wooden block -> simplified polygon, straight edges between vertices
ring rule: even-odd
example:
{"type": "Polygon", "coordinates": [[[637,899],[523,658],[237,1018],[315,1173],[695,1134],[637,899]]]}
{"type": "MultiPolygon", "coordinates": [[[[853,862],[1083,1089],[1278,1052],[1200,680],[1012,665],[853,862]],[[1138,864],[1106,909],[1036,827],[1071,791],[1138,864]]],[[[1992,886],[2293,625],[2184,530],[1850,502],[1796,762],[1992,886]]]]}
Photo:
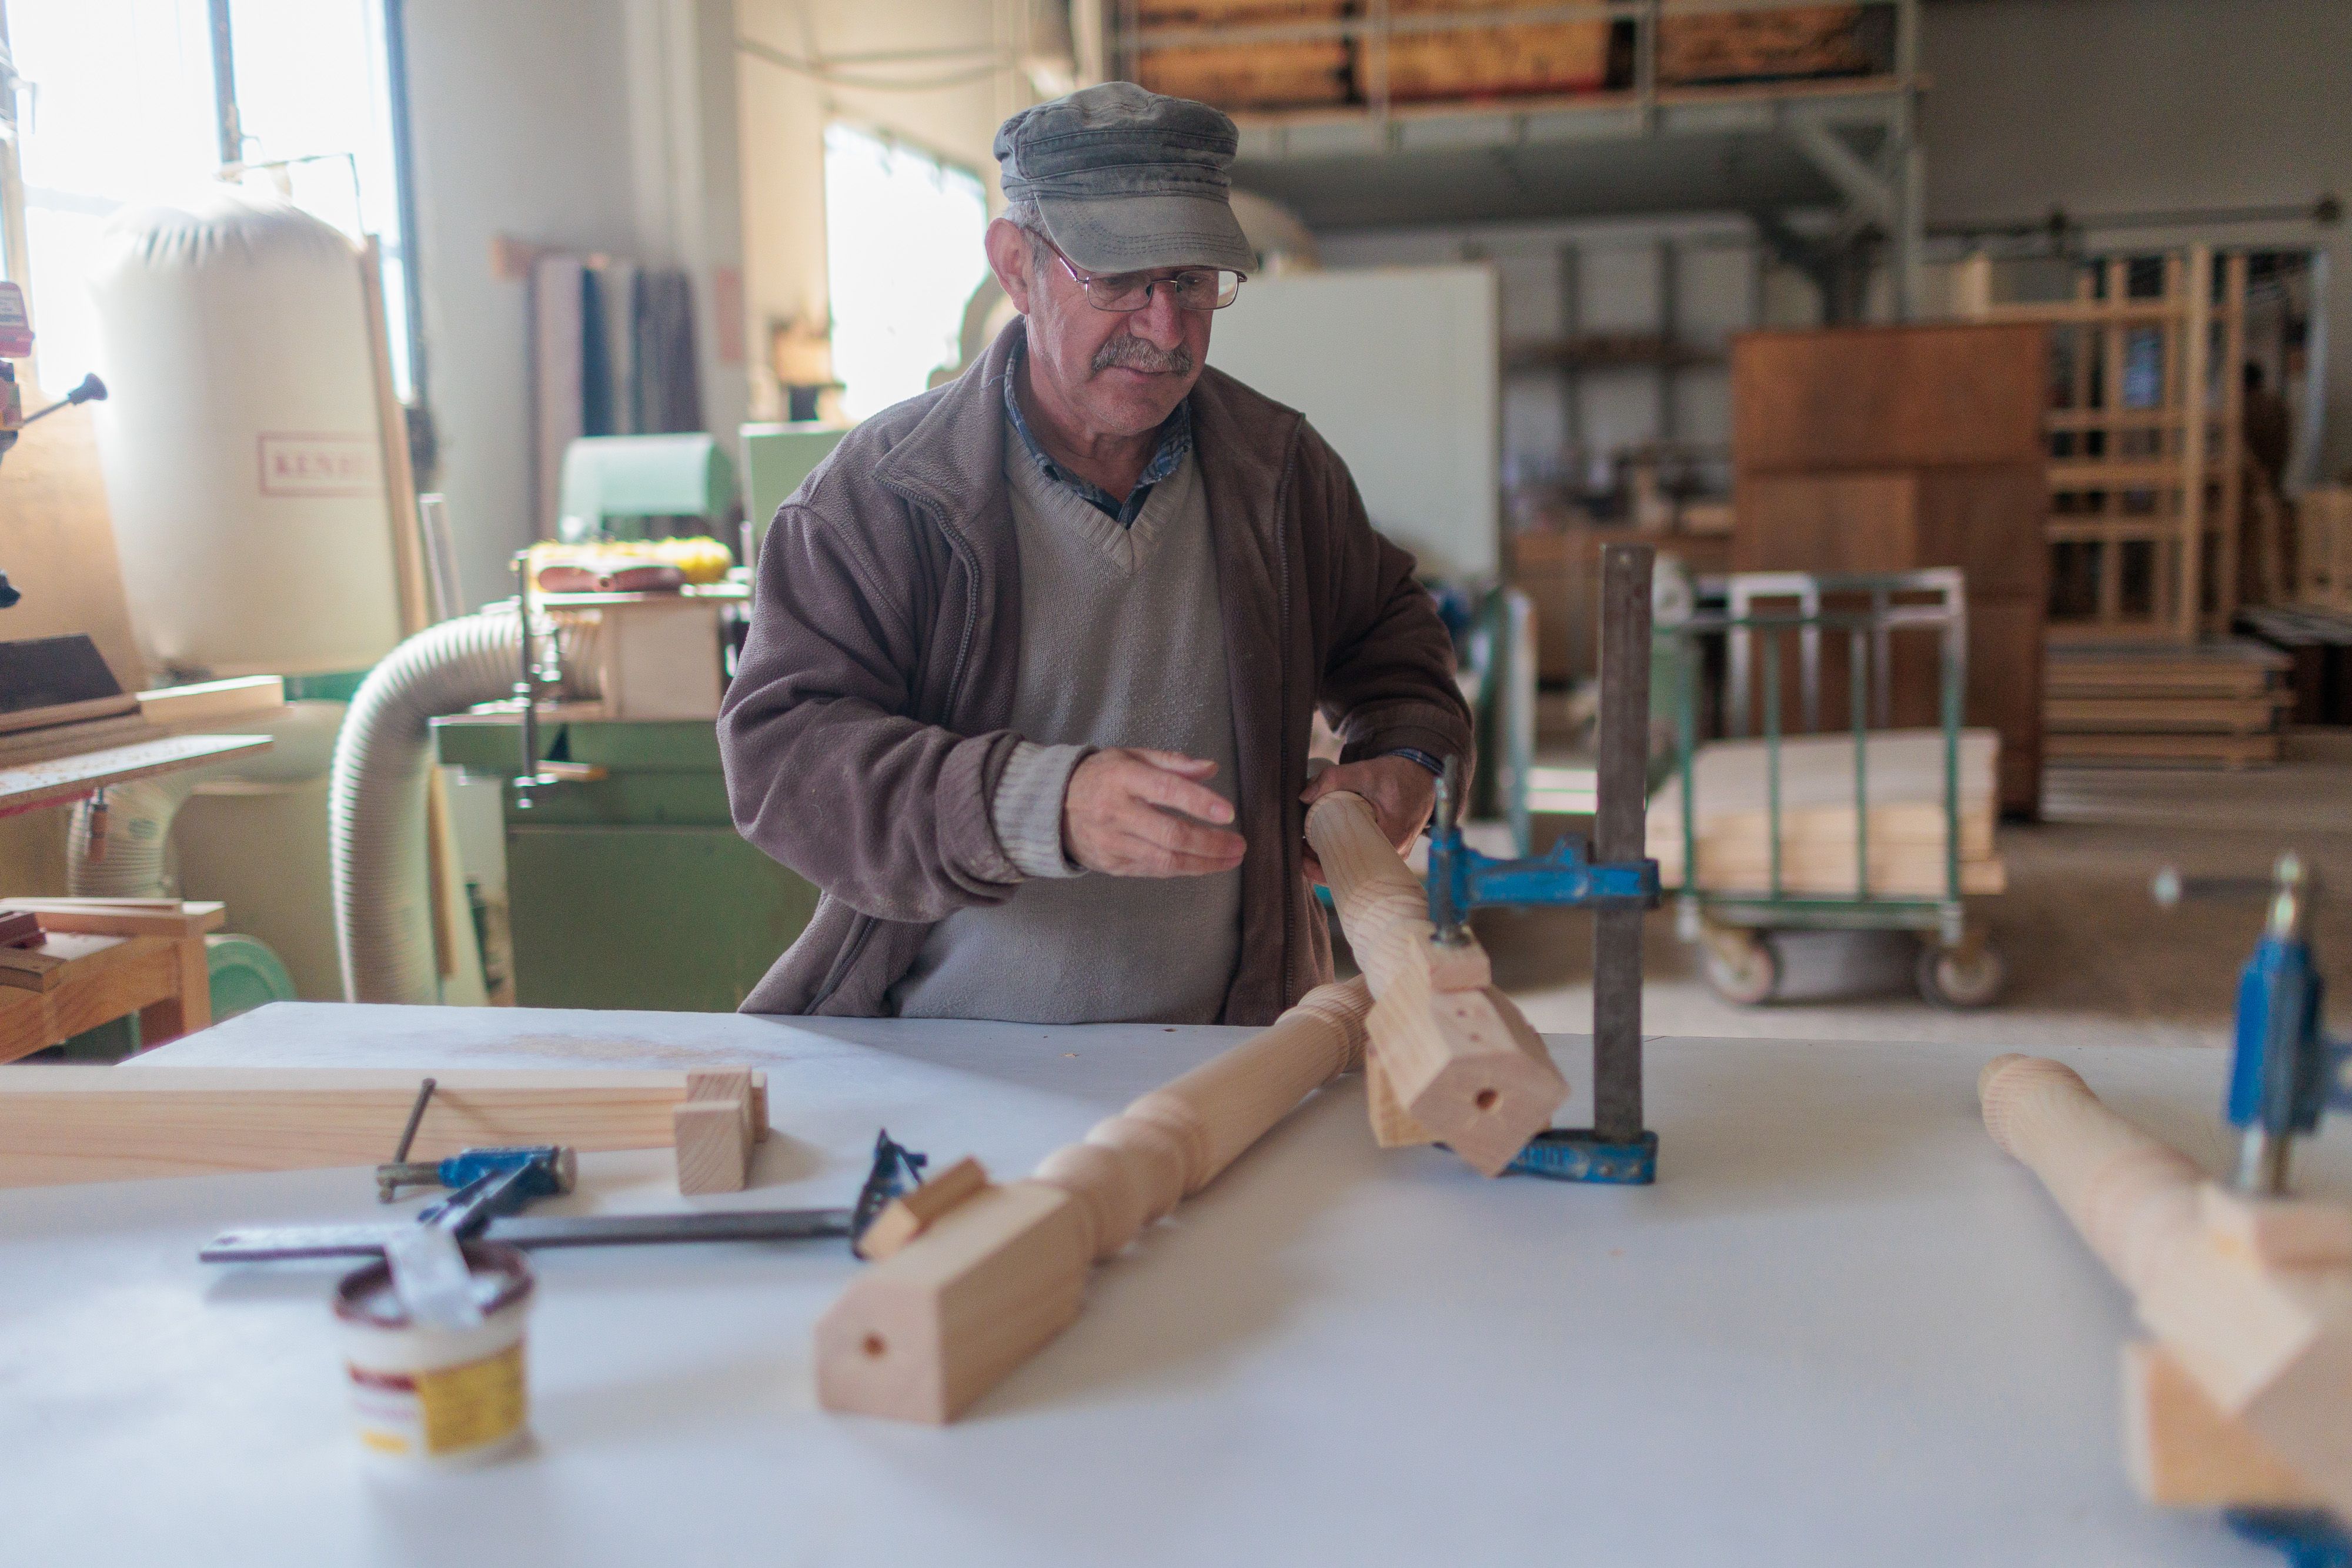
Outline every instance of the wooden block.
{"type": "Polygon", "coordinates": [[[2135,1341],[2123,1346],[2124,1436],[2126,1469],[2136,1489],[2152,1504],[2185,1508],[2261,1507],[2309,1508],[2323,1506],[2325,1500],[2257,1436],[2221,1412],[2173,1357],[2154,1341],[2135,1341]]]}
{"type": "Polygon", "coordinates": [[[688,1101],[672,1107],[673,1129],[678,1190],[684,1195],[740,1191],[748,1180],[750,1141],[741,1106],[732,1101],[688,1101]]]}
{"type": "Polygon", "coordinates": [[[767,1074],[761,1071],[753,1071],[751,1074],[751,1106],[752,1117],[752,1132],[755,1142],[765,1142],[771,1134],[767,1074]]]}
{"type": "MultiPolygon", "coordinates": [[[[157,936],[110,937],[64,935],[48,937],[44,952],[68,951],[70,961],[47,990],[36,992],[0,986],[0,1062],[11,1061],[84,1031],[175,997],[183,981],[178,942],[157,936]]],[[[62,1069],[45,1067],[37,1071],[49,1073],[62,1069]]]]}
{"type": "Polygon", "coordinates": [[[937,1424],[951,1420],[1076,1317],[1092,1258],[1087,1227],[1074,1198],[1054,1186],[1033,1181],[986,1188],[946,1215],[914,1245],[863,1271],[820,1320],[815,1332],[818,1397],[824,1408],[937,1424]]]}
{"type": "Polygon", "coordinates": [[[1369,1116],[1377,1146],[1387,1148],[1436,1144],[1437,1137],[1412,1119],[1400,1103],[1375,1046],[1367,1050],[1365,1071],[1369,1116]]]}
{"type": "Polygon", "coordinates": [[[27,911],[0,912],[0,949],[14,949],[37,947],[42,940],[42,928],[37,915],[27,911]]]}
{"type": "Polygon", "coordinates": [[[0,985],[35,991],[45,991],[54,988],[61,980],[68,960],[61,955],[38,948],[0,948],[0,985]]]}
{"type": "Polygon", "coordinates": [[[1407,977],[1376,1001],[1368,1022],[1369,1034],[1401,1109],[1485,1176],[1497,1176],[1534,1134],[1547,1127],[1568,1095],[1567,1084],[1538,1041],[1532,1052],[1526,1044],[1534,1035],[1515,1006],[1497,991],[1431,993],[1417,977],[1407,977]]]}
{"type": "Polygon", "coordinates": [[[988,1185],[987,1174],[978,1160],[967,1156],[887,1205],[855,1246],[859,1256],[875,1262],[894,1255],[954,1207],[976,1195],[988,1185]]]}
{"type": "Polygon", "coordinates": [[[2352,1265],[2352,1207],[2328,1202],[2248,1195],[2209,1183],[2199,1190],[2200,1212],[2210,1236],[2223,1253],[2273,1267],[2305,1268],[2352,1265]]]}
{"type": "Polygon", "coordinates": [[[751,1071],[740,1069],[691,1071],[687,1074],[686,1101],[673,1108],[673,1134],[679,1191],[687,1196],[742,1189],[748,1181],[753,1134],[753,1092],[751,1071]]]}
{"type": "MultiPolygon", "coordinates": [[[[0,1187],[374,1164],[389,1157],[418,1090],[419,1072],[359,1069],[281,1070],[40,1065],[0,1071],[0,1187]]],[[[586,1152],[667,1146],[672,1140],[671,1109],[685,1099],[686,1074],[675,1071],[462,1070],[434,1072],[437,1087],[419,1128],[412,1157],[436,1160],[475,1146],[564,1144],[586,1152]]],[[[133,938],[121,946],[151,943],[167,969],[173,956],[161,938],[133,938]]],[[[5,1055],[7,1002],[0,999],[0,1055],[5,1055]]]]}

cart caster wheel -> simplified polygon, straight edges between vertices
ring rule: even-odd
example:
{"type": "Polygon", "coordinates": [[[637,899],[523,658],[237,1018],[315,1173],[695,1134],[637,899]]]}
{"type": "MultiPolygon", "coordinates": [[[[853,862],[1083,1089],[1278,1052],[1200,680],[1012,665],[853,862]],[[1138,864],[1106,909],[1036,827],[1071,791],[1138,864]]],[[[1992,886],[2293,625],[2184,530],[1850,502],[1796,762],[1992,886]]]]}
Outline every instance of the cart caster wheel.
{"type": "Polygon", "coordinates": [[[1709,986],[1725,1000],[1749,1007],[1769,1001],[1776,994],[1782,977],[1782,966],[1777,945],[1769,934],[1759,934],[1748,939],[1707,943],[1704,948],[1704,972],[1709,986]]]}
{"type": "Polygon", "coordinates": [[[1956,1009],[1974,1009],[1988,1006],[1999,998],[2006,979],[2006,967],[1998,951],[1988,943],[1978,943],[1971,956],[1966,948],[1945,948],[1923,944],[1917,959],[1916,984],[1923,999],[1934,1006],[1956,1009]]]}

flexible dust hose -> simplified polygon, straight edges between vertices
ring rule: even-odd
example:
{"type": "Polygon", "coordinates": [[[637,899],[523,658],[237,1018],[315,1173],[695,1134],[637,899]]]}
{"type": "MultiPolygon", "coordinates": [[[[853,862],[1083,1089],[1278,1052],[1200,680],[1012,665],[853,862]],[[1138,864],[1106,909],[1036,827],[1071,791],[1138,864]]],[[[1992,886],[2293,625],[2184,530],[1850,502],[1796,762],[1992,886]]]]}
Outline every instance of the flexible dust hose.
{"type": "Polygon", "coordinates": [[[100,819],[92,800],[81,800],[73,810],[68,839],[68,891],[71,896],[142,898],[174,896],[178,893],[167,848],[175,816],[199,786],[222,779],[251,784],[294,784],[314,779],[326,772],[344,706],[340,702],[298,701],[262,719],[221,727],[232,733],[268,735],[274,743],[269,751],[233,757],[213,765],[113,786],[104,791],[103,832],[94,831],[100,819]]]}
{"type": "MultiPolygon", "coordinates": [[[[442,622],[404,640],[372,671],[353,698],[334,753],[330,789],[331,867],[338,946],[345,997],[350,1001],[432,1004],[441,999],[433,942],[425,822],[430,720],[512,695],[520,669],[519,613],[509,606],[442,622]]],[[[567,623],[557,627],[568,695],[591,695],[571,673],[593,666],[588,630],[567,623]]]]}
{"type": "Polygon", "coordinates": [[[166,847],[173,819],[196,782],[188,771],[134,780],[107,789],[101,808],[87,799],[74,807],[68,840],[68,891],[71,896],[142,898],[168,896],[166,847]]]}

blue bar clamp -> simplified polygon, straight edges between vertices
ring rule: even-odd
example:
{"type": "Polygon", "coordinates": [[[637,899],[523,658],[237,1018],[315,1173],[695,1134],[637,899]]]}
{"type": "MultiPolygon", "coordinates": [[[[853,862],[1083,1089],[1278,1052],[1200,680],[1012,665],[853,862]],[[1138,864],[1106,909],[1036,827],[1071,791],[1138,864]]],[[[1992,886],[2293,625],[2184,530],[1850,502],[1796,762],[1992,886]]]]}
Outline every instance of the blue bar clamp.
{"type": "MultiPolygon", "coordinates": [[[[1461,781],[1458,759],[1450,759],[1437,787],[1435,810],[1429,832],[1427,890],[1431,920],[1440,943],[1461,944],[1469,939],[1465,920],[1478,907],[1654,908],[1660,901],[1659,869],[1655,860],[1595,863],[1585,838],[1564,835],[1545,856],[1517,859],[1490,858],[1465,843],[1458,821],[1461,781]]],[[[1654,1132],[1639,1127],[1605,1137],[1599,1129],[1551,1129],[1537,1134],[1507,1170],[1559,1180],[1621,1185],[1650,1185],[1655,1181],[1657,1138],[1654,1132]]],[[[1631,1061],[1639,1074],[1638,1039],[1631,1061]]]]}
{"type": "MultiPolygon", "coordinates": [[[[2283,854],[2267,883],[2242,878],[2186,879],[2169,867],[2157,876],[2154,891],[2158,904],[2170,907],[2185,897],[2230,896],[2260,891],[2271,904],[2265,928],[2240,975],[2224,1115],[2242,1135],[2232,1186],[2250,1195],[2285,1195],[2294,1138],[2315,1133],[2326,1110],[2352,1110],[2352,1086],[2345,1079],[2352,1045],[2327,1038],[2321,1019],[2325,986],[2311,946],[2312,913],[2319,895],[2318,884],[2298,855],[2283,854]]],[[[2226,1511],[2225,1520],[2243,1538],[2277,1548],[2297,1568],[2352,1568],[2352,1538],[2325,1512],[2250,1508],[2226,1511]]]]}

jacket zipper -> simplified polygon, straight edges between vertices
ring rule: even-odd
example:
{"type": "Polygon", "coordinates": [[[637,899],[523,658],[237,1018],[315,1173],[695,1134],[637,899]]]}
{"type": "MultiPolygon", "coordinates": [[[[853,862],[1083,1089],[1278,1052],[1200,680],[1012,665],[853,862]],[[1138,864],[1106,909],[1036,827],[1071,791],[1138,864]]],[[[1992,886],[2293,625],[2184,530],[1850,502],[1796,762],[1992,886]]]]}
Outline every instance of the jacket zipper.
{"type": "MultiPolygon", "coordinates": [[[[979,593],[977,577],[964,540],[935,514],[926,513],[949,540],[951,553],[967,572],[967,613],[945,703],[946,715],[951,718],[956,710],[969,659],[969,653],[976,622],[979,593]]],[[[810,999],[809,1011],[814,1015],[845,982],[879,921],[875,917],[860,914],[845,945],[818,992],[810,999]]]]}
{"type": "MultiPolygon", "coordinates": [[[[1286,497],[1278,491],[1276,508],[1277,560],[1279,653],[1277,767],[1282,788],[1286,793],[1291,774],[1288,768],[1288,713],[1291,667],[1288,657],[1290,617],[1290,582],[1288,567],[1286,497]]],[[[1294,905],[1298,894],[1298,875],[1293,873],[1290,860],[1294,849],[1286,838],[1284,847],[1283,929],[1284,964],[1281,1008],[1286,1009],[1295,1002],[1296,935],[1294,928],[1294,905]]],[[[1286,798],[1284,809],[1287,812],[1289,800],[1286,798]]]]}

